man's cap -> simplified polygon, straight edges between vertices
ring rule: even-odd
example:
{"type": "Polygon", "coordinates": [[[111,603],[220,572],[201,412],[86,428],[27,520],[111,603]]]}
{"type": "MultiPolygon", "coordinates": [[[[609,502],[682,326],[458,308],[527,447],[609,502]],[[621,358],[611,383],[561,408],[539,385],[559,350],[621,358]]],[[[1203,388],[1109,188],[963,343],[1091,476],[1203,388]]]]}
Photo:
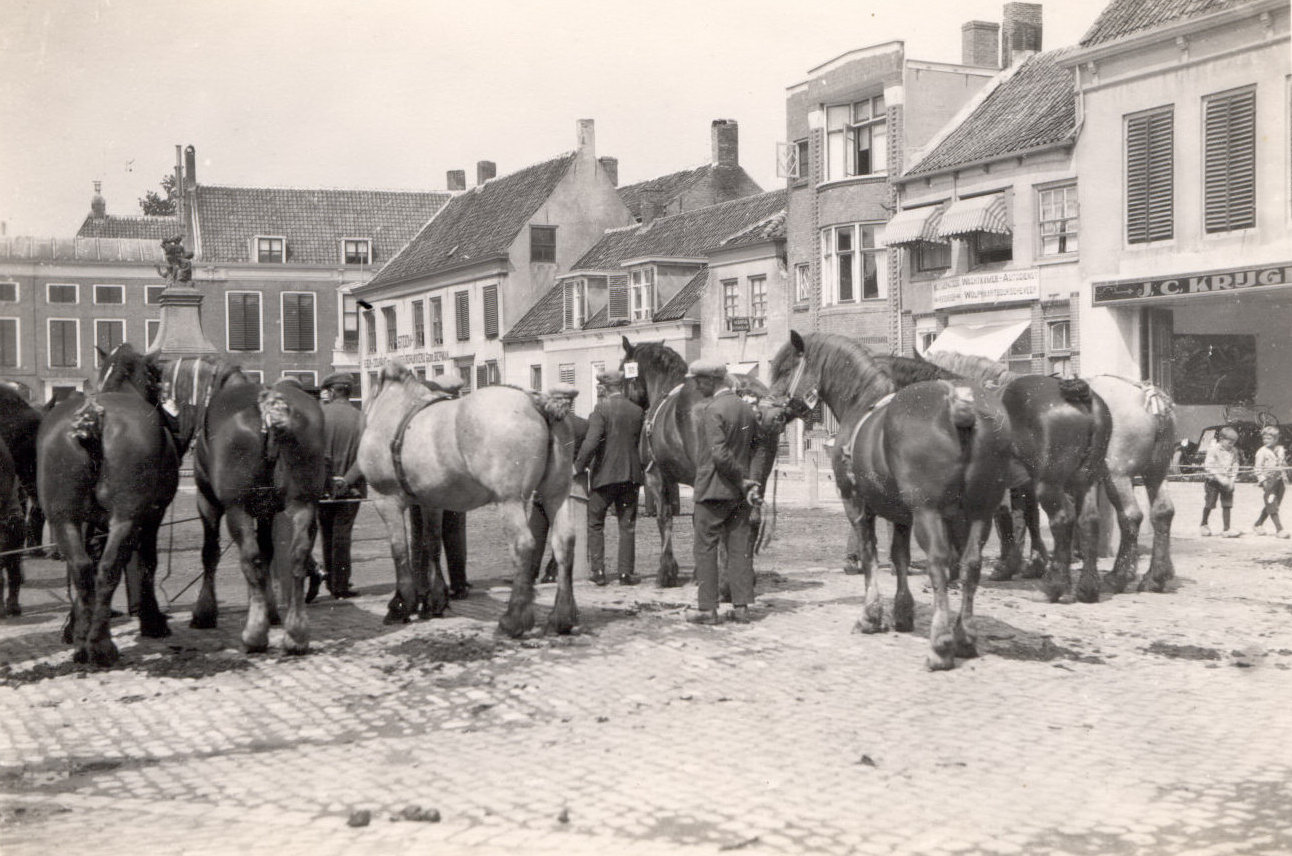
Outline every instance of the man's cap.
{"type": "Polygon", "coordinates": [[[620,371],[615,369],[601,371],[597,373],[596,378],[597,382],[604,385],[615,385],[623,383],[625,379],[624,374],[620,371]]]}
{"type": "Polygon", "coordinates": [[[1261,430],[1261,436],[1270,436],[1279,437],[1281,433],[1279,427],[1272,425],[1266,425],[1261,430]]]}
{"type": "Polygon", "coordinates": [[[346,372],[337,372],[326,377],[319,387],[325,389],[335,385],[343,385],[353,387],[357,385],[354,376],[346,372]]]}
{"type": "Polygon", "coordinates": [[[1238,439],[1238,434],[1237,430],[1229,426],[1224,426],[1218,433],[1218,437],[1236,440],[1238,439]]]}
{"type": "Polygon", "coordinates": [[[562,397],[573,399],[579,394],[578,389],[572,385],[566,384],[558,384],[549,388],[547,392],[549,396],[562,397]]]}
{"type": "Polygon", "coordinates": [[[709,377],[717,379],[721,379],[725,377],[726,373],[726,368],[725,364],[717,360],[709,358],[701,358],[692,362],[689,367],[689,375],[693,377],[709,377]]]}
{"type": "Polygon", "coordinates": [[[425,380],[426,385],[432,389],[450,394],[457,394],[461,389],[463,385],[463,381],[461,377],[452,375],[441,375],[425,380]]]}

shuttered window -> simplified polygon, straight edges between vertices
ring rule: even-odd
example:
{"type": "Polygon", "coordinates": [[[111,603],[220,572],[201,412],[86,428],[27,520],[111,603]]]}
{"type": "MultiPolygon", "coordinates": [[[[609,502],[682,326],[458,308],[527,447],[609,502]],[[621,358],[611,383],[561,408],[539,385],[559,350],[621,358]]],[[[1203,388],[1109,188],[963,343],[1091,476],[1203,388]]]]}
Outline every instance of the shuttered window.
{"type": "Polygon", "coordinates": [[[377,352],[377,336],[375,315],[373,311],[369,310],[364,312],[365,332],[367,341],[366,344],[366,351],[371,354],[377,352]]]}
{"type": "Polygon", "coordinates": [[[311,293],[301,293],[285,292],[282,296],[282,350],[287,351],[313,351],[315,347],[315,296],[311,293]]]}
{"type": "Polygon", "coordinates": [[[470,339],[469,315],[469,292],[462,291],[455,293],[456,335],[457,341],[466,341],[470,339]]]}
{"type": "Polygon", "coordinates": [[[563,363],[558,366],[558,375],[560,383],[566,385],[574,385],[576,381],[576,376],[575,365],[572,363],[563,363]]]}
{"type": "Polygon", "coordinates": [[[79,323],[72,319],[50,319],[48,323],[49,340],[48,344],[49,354],[49,365],[53,368],[75,368],[79,366],[79,323]]]}
{"type": "Polygon", "coordinates": [[[482,364],[476,366],[476,389],[484,388],[489,385],[489,374],[488,365],[482,364]]]}
{"type": "Polygon", "coordinates": [[[1211,97],[1205,101],[1204,190],[1205,228],[1208,233],[1255,227],[1256,131],[1254,90],[1250,90],[1211,97]]]}
{"type": "Polygon", "coordinates": [[[230,292],[226,294],[227,310],[228,350],[233,351],[259,351],[261,347],[260,335],[261,325],[261,295],[257,292],[230,292]]]}
{"type": "Polygon", "coordinates": [[[411,311],[413,322],[413,327],[414,345],[419,348],[425,346],[425,317],[423,309],[423,300],[411,301],[411,311]]]}
{"type": "Polygon", "coordinates": [[[389,352],[398,349],[398,329],[396,311],[394,307],[389,306],[382,308],[383,315],[385,320],[386,340],[386,348],[389,352]]]}
{"type": "Polygon", "coordinates": [[[19,367],[18,330],[18,319],[12,318],[0,319],[0,367],[10,368],[19,367]]]}
{"type": "Polygon", "coordinates": [[[1127,119],[1127,242],[1134,244],[1173,238],[1173,113],[1170,108],[1151,113],[1135,116],[1127,119]]]}
{"type": "Polygon", "coordinates": [[[484,317],[484,328],[486,338],[490,339],[497,338],[499,331],[498,304],[498,288],[495,284],[483,287],[484,317]]]}
{"type": "Polygon", "coordinates": [[[579,279],[565,282],[563,297],[563,330],[574,330],[581,329],[586,322],[586,291],[585,280],[579,279]]]}
{"type": "Polygon", "coordinates": [[[96,365],[101,364],[101,359],[98,355],[98,350],[106,354],[111,354],[114,349],[125,341],[125,322],[121,320],[101,320],[95,320],[95,344],[97,349],[96,354],[96,365]]]}
{"type": "Polygon", "coordinates": [[[438,297],[430,298],[429,304],[431,316],[431,340],[433,345],[442,345],[444,342],[443,327],[443,318],[442,299],[438,297]]]}
{"type": "Polygon", "coordinates": [[[611,275],[607,278],[608,298],[607,318],[612,321],[619,320],[628,321],[630,316],[630,290],[628,274],[611,275]]]}

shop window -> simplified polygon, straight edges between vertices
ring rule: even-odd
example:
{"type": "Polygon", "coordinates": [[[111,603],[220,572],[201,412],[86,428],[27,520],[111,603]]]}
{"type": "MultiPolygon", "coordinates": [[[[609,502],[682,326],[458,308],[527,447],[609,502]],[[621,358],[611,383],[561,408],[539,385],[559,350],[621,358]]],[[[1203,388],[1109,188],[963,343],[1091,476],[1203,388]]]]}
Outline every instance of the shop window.
{"type": "Polygon", "coordinates": [[[1253,402],[1256,390],[1257,353],[1255,336],[1242,334],[1176,334],[1172,338],[1173,365],[1172,369],[1173,387],[1172,393],[1176,403],[1182,405],[1233,405],[1253,402]]]}

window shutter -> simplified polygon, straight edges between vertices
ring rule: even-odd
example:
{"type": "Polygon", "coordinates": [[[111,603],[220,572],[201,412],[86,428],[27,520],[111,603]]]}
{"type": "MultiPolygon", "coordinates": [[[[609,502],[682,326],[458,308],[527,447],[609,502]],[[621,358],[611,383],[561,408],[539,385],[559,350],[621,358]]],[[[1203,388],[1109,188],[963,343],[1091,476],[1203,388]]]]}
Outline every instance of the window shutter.
{"type": "Polygon", "coordinates": [[[629,278],[626,273],[607,276],[608,299],[607,316],[609,321],[622,320],[629,320],[631,311],[629,278]]]}
{"type": "Polygon", "coordinates": [[[314,340],[313,295],[305,294],[284,294],[283,299],[283,349],[290,351],[314,351],[314,340]]]}
{"type": "Polygon", "coordinates": [[[574,310],[575,302],[574,287],[572,282],[565,282],[563,289],[563,311],[562,315],[563,319],[562,330],[571,330],[575,328],[574,310]]]}
{"type": "Polygon", "coordinates": [[[228,294],[228,334],[230,350],[245,350],[254,351],[260,349],[260,315],[259,294],[236,294],[228,294]]]}
{"type": "Polygon", "coordinates": [[[1173,115],[1170,110],[1132,118],[1127,122],[1127,239],[1130,244],[1169,239],[1173,236],[1173,115]]]}
{"type": "Polygon", "coordinates": [[[497,338],[499,330],[497,285],[490,285],[483,288],[485,337],[490,339],[497,338]]]}
{"type": "Polygon", "coordinates": [[[469,292],[456,292],[455,298],[456,320],[456,339],[464,342],[470,338],[469,319],[469,292]]]}
{"type": "Polygon", "coordinates": [[[1205,123],[1205,228],[1208,233],[1255,227],[1255,92],[1248,91],[1224,98],[1213,99],[1207,103],[1205,123]]]}
{"type": "Polygon", "coordinates": [[[17,332],[17,319],[0,319],[0,366],[9,367],[16,367],[18,363],[17,332]]]}
{"type": "Polygon", "coordinates": [[[483,364],[476,365],[476,389],[484,388],[489,385],[489,372],[487,364],[483,364]]]}

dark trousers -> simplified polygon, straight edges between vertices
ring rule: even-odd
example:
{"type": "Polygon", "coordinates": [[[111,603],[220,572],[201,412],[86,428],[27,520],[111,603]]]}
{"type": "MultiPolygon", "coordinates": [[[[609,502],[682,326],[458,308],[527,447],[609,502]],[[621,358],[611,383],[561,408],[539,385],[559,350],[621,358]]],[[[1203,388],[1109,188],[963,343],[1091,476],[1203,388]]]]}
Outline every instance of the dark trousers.
{"type": "Polygon", "coordinates": [[[1278,532],[1283,529],[1279,514],[1280,506],[1284,496],[1285,488],[1283,477],[1268,479],[1262,483],[1262,490],[1264,505],[1255,525],[1261,527],[1268,518],[1273,524],[1278,532]]]}
{"type": "Polygon", "coordinates": [[[718,549],[720,542],[726,545],[728,561],[727,574],[734,606],[749,606],[754,600],[754,577],[751,549],[751,506],[742,500],[706,500],[695,503],[693,515],[695,572],[698,589],[698,607],[702,610],[716,610],[719,602],[719,582],[718,549]]]}
{"type": "Polygon", "coordinates": [[[459,590],[467,584],[466,568],[467,560],[466,525],[466,512],[443,511],[441,521],[441,535],[450,588],[459,590]]]}
{"type": "Polygon", "coordinates": [[[617,518],[619,534],[617,570],[620,578],[634,574],[635,556],[635,534],[638,506],[639,485],[631,482],[623,482],[592,489],[588,502],[588,543],[589,573],[594,577],[603,574],[605,565],[604,548],[604,528],[606,514],[612,507],[617,518]]]}
{"type": "Polygon", "coordinates": [[[361,502],[355,501],[322,503],[318,507],[318,521],[321,533],[323,566],[329,591],[333,593],[349,589],[352,568],[351,561],[352,530],[361,502]]]}

